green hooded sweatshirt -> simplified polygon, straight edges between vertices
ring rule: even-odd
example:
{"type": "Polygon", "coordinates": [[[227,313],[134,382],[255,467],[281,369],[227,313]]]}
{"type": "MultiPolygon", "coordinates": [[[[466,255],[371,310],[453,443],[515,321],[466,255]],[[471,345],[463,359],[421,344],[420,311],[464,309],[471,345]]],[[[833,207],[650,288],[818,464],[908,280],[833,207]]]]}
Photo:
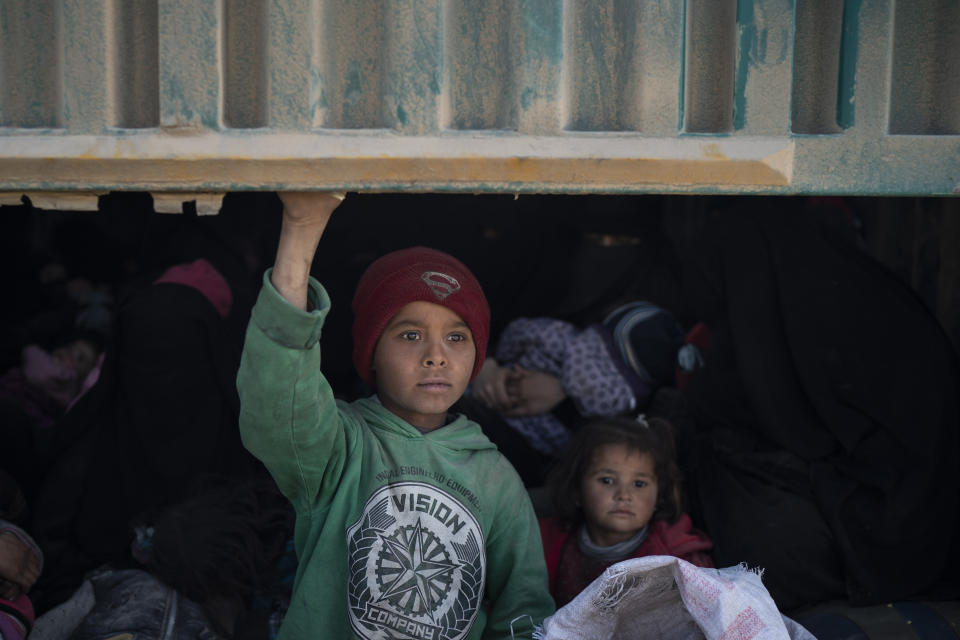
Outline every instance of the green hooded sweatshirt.
{"type": "Polygon", "coordinates": [[[369,398],[347,403],[336,400],[320,369],[320,333],[330,303],[324,288],[311,278],[308,296],[314,310],[306,313],[288,304],[271,285],[269,270],[249,324],[237,382],[241,403],[240,428],[244,445],[265,464],[296,510],[295,544],[299,562],[291,603],[281,629],[280,639],[372,639],[403,638],[441,640],[511,637],[511,622],[517,638],[529,637],[531,627],[553,612],[540,536],[533,508],[517,473],[476,424],[461,416],[425,435],[369,398]]]}

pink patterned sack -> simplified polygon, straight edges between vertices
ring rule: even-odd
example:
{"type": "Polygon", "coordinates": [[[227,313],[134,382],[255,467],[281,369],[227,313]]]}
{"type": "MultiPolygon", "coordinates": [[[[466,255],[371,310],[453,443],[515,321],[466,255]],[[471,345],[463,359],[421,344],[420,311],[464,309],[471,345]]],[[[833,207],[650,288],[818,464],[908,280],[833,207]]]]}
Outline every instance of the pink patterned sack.
{"type": "Polygon", "coordinates": [[[761,580],[761,572],[751,570],[742,565],[718,569],[699,567],[672,556],[650,556],[628,560],[611,566],[572,601],[544,621],[543,629],[535,636],[540,640],[634,640],[652,638],[663,640],[816,640],[806,629],[780,613],[761,580]]]}

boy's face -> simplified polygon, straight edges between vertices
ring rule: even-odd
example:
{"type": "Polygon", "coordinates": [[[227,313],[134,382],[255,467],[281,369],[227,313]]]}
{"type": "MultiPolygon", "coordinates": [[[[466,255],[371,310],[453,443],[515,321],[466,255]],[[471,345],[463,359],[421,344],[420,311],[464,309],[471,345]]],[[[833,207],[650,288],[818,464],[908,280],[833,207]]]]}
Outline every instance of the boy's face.
{"type": "Polygon", "coordinates": [[[462,395],[471,377],[476,355],[472,333],[460,316],[448,308],[429,302],[417,301],[405,305],[389,322],[380,336],[374,352],[373,367],[378,396],[383,406],[412,425],[421,429],[434,429],[444,424],[447,411],[462,395]]]}

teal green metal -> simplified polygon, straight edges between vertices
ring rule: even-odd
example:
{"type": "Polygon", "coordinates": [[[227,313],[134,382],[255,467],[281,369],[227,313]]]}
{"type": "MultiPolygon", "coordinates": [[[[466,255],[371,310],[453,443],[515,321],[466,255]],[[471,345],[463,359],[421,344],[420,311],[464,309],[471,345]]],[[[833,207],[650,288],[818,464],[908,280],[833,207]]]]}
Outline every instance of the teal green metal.
{"type": "Polygon", "coordinates": [[[846,0],[844,3],[842,26],[843,35],[840,45],[839,85],[838,89],[837,114],[837,122],[840,128],[849,129],[855,125],[855,114],[854,105],[856,93],[855,88],[859,34],[860,12],[862,5],[862,0],[846,0]]]}
{"type": "Polygon", "coordinates": [[[424,192],[958,195],[960,186],[960,4],[953,0],[523,0],[504,2],[481,0],[137,0],[4,0],[0,5],[0,203],[15,201],[24,193],[83,194],[114,190],[145,190],[157,193],[200,193],[283,188],[424,192]]]}

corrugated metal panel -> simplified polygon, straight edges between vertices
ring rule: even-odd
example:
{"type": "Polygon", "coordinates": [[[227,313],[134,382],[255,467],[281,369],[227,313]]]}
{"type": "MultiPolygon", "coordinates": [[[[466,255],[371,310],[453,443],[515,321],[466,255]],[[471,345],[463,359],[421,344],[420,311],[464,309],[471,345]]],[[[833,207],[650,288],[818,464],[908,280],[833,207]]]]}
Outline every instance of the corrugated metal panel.
{"type": "Polygon", "coordinates": [[[23,192],[134,190],[218,192],[241,189],[321,188],[415,191],[929,194],[956,194],[960,188],[960,3],[956,0],[546,0],[509,1],[469,0],[0,0],[0,188],[8,201],[23,192]]]}

